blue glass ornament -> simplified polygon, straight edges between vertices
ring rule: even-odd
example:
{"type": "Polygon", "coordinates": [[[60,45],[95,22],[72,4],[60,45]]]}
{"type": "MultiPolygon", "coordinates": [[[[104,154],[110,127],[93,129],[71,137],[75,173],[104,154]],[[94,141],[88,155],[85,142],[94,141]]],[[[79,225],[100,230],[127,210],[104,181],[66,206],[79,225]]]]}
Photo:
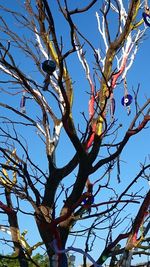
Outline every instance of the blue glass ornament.
{"type": "Polygon", "coordinates": [[[129,94],[125,95],[121,100],[121,103],[122,105],[127,107],[128,106],[131,104],[133,99],[131,95],[129,94]]]}
{"type": "Polygon", "coordinates": [[[50,75],[52,75],[55,70],[56,70],[56,62],[52,60],[46,60],[42,63],[42,67],[43,71],[50,75]]]}
{"type": "Polygon", "coordinates": [[[92,196],[88,198],[83,200],[83,202],[85,205],[88,204],[93,204],[94,202],[94,196],[92,194],[92,196]]]}
{"type": "Polygon", "coordinates": [[[25,93],[23,93],[20,103],[20,112],[21,112],[25,114],[26,112],[25,103],[26,105],[26,98],[25,93]]]}
{"type": "Polygon", "coordinates": [[[148,13],[143,12],[142,14],[145,24],[150,27],[150,15],[146,14],[148,13]]]}

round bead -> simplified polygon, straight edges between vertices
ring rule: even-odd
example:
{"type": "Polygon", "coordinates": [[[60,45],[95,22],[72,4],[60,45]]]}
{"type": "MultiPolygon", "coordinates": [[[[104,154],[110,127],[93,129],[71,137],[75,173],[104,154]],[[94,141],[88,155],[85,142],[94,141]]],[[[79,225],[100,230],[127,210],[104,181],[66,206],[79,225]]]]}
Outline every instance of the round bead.
{"type": "Polygon", "coordinates": [[[124,106],[129,106],[132,102],[133,99],[131,95],[129,94],[125,95],[121,100],[121,104],[124,106]]]}
{"type": "Polygon", "coordinates": [[[47,74],[52,75],[56,68],[56,64],[55,61],[51,60],[45,60],[42,64],[42,68],[44,72],[49,73],[47,74]]]}

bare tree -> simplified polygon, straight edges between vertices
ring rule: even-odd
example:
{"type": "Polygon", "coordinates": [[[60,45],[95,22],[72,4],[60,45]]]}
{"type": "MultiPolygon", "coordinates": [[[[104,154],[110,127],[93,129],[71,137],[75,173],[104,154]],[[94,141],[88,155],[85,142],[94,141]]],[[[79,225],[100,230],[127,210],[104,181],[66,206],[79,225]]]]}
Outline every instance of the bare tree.
{"type": "Polygon", "coordinates": [[[1,193],[0,210],[2,215],[1,230],[5,232],[10,232],[11,240],[1,239],[2,242],[8,244],[14,251],[14,258],[18,258],[20,266],[28,266],[32,258],[32,253],[37,247],[42,246],[49,257],[50,266],[53,266],[53,258],[57,255],[57,266],[62,267],[68,266],[67,257],[67,252],[77,252],[83,255],[84,266],[91,260],[91,266],[101,266],[108,258],[111,266],[130,266],[133,255],[138,254],[147,254],[149,246],[145,246],[143,242],[148,242],[150,192],[145,185],[149,180],[149,171],[150,165],[147,159],[143,159],[144,163],[139,164],[139,172],[124,182],[122,167],[122,151],[127,147],[130,140],[140,139],[139,132],[148,130],[150,99],[143,97],[143,104],[139,103],[138,95],[141,84],[128,93],[128,73],[132,71],[132,66],[139,48],[149,26],[149,9],[147,1],[132,0],[128,1],[118,0],[112,1],[108,0],[102,1],[95,0],[83,2],[79,6],[66,0],[58,0],[54,1],[40,0],[34,1],[26,0],[24,4],[17,1],[12,9],[6,4],[1,7],[0,28],[2,33],[0,44],[1,95],[0,110],[1,166],[0,186],[1,193]],[[26,221],[30,217],[35,223],[40,235],[40,241],[33,245],[27,243],[26,232],[21,233],[19,219],[21,215],[26,221]],[[89,32],[86,26],[83,30],[81,20],[86,17],[92,20],[95,12],[95,26],[93,32],[89,32]],[[73,235],[78,243],[82,236],[85,241],[85,249],[68,244],[70,239],[73,235]],[[91,257],[90,252],[95,249],[95,243],[98,239],[102,243],[98,259],[91,257]],[[115,93],[119,86],[123,86],[122,108],[117,102],[115,93]],[[121,114],[123,107],[128,121],[121,126],[121,114]],[[98,36],[101,40],[101,46],[94,39],[92,35],[98,36]],[[135,211],[129,214],[129,209],[133,206],[135,211]],[[86,226],[81,228],[80,222],[85,222],[86,226]],[[141,189],[141,180],[145,187],[141,189]],[[4,218],[8,223],[4,224],[4,218]],[[132,102],[132,113],[130,106],[132,102]]]}

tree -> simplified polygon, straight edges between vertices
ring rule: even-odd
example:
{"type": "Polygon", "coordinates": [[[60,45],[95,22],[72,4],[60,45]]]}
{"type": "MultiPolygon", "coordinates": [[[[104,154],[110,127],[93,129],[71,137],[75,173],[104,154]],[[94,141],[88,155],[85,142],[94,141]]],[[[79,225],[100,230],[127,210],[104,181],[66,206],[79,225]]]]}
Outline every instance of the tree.
{"type": "Polygon", "coordinates": [[[141,132],[148,131],[150,99],[142,97],[142,104],[138,97],[140,86],[133,88],[132,96],[128,90],[128,76],[131,71],[137,53],[149,26],[149,10],[147,0],[144,7],[142,1],[136,0],[124,1],[120,0],[112,1],[103,1],[93,0],[86,3],[72,3],[68,0],[62,1],[58,0],[51,3],[45,0],[30,1],[26,0],[24,4],[16,2],[14,8],[2,5],[1,28],[2,34],[0,43],[1,97],[0,107],[1,111],[0,135],[1,139],[1,159],[0,163],[1,171],[0,183],[1,187],[1,195],[0,208],[3,219],[7,220],[7,225],[2,219],[1,230],[10,233],[11,239],[2,238],[2,241],[14,249],[14,258],[18,259],[20,266],[28,266],[31,261],[35,266],[39,266],[31,255],[35,249],[42,246],[49,259],[50,266],[53,266],[53,257],[57,257],[59,267],[68,266],[67,252],[80,252],[83,256],[84,267],[90,259],[92,266],[101,266],[108,258],[111,266],[130,266],[133,254],[146,254],[149,246],[143,246],[144,242],[148,241],[150,192],[146,188],[140,190],[141,183],[146,184],[149,178],[148,173],[150,166],[146,159],[138,171],[126,184],[122,176],[122,152],[137,138],[141,138],[141,132]],[[40,239],[36,244],[30,245],[33,241],[26,238],[27,232],[23,232],[20,228],[20,219],[21,215],[27,221],[29,217],[36,225],[40,235],[40,239]],[[87,19],[91,20],[96,10],[95,27],[91,34],[86,27],[82,30],[81,20],[87,19]],[[70,237],[75,235],[78,241],[85,236],[85,249],[67,245],[70,237]],[[90,256],[89,252],[95,249],[94,245],[98,238],[103,238],[103,249],[100,249],[98,259],[90,256]],[[122,108],[118,103],[118,90],[120,86],[124,87],[124,94],[122,98],[122,108]],[[126,112],[126,121],[121,125],[123,107],[126,112]],[[80,227],[80,223],[85,221],[86,225],[84,229],[80,227]],[[128,212],[128,206],[131,211],[130,220],[128,212]],[[99,35],[101,39],[101,48],[99,45],[99,35]],[[98,37],[93,39],[92,33],[98,37]],[[20,107],[17,106],[20,98],[20,107]],[[115,22],[112,27],[111,21],[115,22]],[[132,102],[132,113],[130,106],[132,102]]]}
{"type": "MultiPolygon", "coordinates": [[[[4,255],[0,261],[0,267],[4,267],[5,266],[10,267],[14,267],[12,266],[18,267],[20,266],[19,262],[17,258],[15,260],[14,257],[15,255],[12,254],[10,258],[10,255],[5,255],[5,258],[4,255]]],[[[34,267],[35,265],[35,263],[40,266],[43,267],[48,267],[48,258],[45,257],[45,256],[38,253],[32,257],[33,260],[34,261],[29,263],[29,267],[34,267]]]]}

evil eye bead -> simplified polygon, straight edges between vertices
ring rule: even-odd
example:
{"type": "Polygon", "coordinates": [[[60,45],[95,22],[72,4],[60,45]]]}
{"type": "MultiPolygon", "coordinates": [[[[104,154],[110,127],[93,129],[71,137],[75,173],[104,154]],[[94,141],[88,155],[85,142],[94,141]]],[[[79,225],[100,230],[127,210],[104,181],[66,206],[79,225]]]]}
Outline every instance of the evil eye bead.
{"type": "Polygon", "coordinates": [[[44,72],[49,73],[47,74],[52,75],[56,68],[56,64],[55,61],[51,60],[45,60],[42,64],[42,68],[44,72]]]}
{"type": "Polygon", "coordinates": [[[121,99],[121,104],[124,106],[128,106],[132,103],[132,99],[133,99],[131,95],[128,94],[121,99]]]}
{"type": "Polygon", "coordinates": [[[142,14],[145,24],[150,27],[150,15],[146,14],[148,13],[143,12],[143,14],[142,14]]]}

